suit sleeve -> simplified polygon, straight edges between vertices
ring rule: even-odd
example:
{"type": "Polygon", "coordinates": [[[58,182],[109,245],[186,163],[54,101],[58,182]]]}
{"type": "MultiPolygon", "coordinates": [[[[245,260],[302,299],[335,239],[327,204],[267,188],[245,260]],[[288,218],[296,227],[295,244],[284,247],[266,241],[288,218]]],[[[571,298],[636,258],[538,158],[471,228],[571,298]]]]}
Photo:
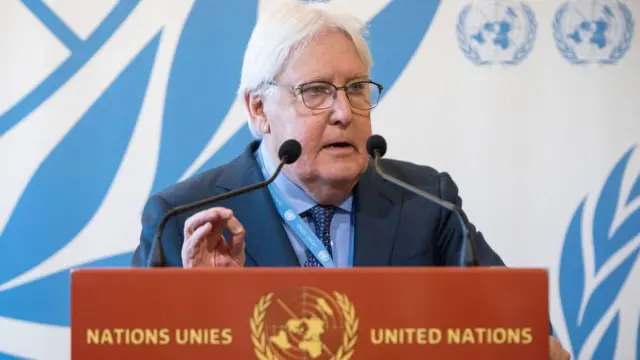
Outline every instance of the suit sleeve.
{"type": "MultiPolygon", "coordinates": [[[[455,214],[444,208],[441,211],[441,219],[437,236],[438,252],[441,264],[447,266],[459,266],[461,251],[465,244],[462,238],[462,232],[460,222],[455,214]]],[[[493,250],[484,237],[469,220],[463,211],[461,216],[466,220],[469,225],[469,233],[473,238],[476,245],[476,253],[480,266],[504,266],[505,264],[499,255],[493,250]]],[[[462,200],[459,195],[457,186],[447,173],[441,173],[439,179],[440,197],[457,205],[462,209],[462,200]]]]}
{"type": "MultiPolygon", "coordinates": [[[[143,210],[141,221],[142,226],[139,243],[133,254],[132,263],[132,267],[144,267],[148,266],[149,258],[155,235],[158,225],[165,213],[169,211],[172,207],[161,197],[156,195],[150,198],[147,202],[143,210]]],[[[181,257],[181,249],[183,240],[182,235],[182,229],[178,226],[175,216],[165,224],[162,236],[162,252],[165,262],[164,266],[182,266],[181,257]]],[[[153,256],[155,262],[160,258],[157,244],[153,256]]]]}

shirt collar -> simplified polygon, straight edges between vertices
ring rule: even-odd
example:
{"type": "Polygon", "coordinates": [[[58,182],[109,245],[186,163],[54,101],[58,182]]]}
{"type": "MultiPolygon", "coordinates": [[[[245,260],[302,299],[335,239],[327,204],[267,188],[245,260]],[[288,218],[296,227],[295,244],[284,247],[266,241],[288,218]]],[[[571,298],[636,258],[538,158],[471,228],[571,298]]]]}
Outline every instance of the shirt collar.
{"type": "MultiPolygon", "coordinates": [[[[294,211],[295,211],[300,215],[318,204],[300,187],[289,179],[284,173],[280,173],[273,183],[282,194],[285,199],[294,211]]],[[[269,178],[273,174],[276,169],[276,165],[271,159],[262,141],[256,153],[257,160],[261,166],[262,171],[265,178],[269,178]]],[[[354,196],[350,195],[343,203],[338,206],[339,209],[346,212],[351,212],[353,197],[354,196]]]]}

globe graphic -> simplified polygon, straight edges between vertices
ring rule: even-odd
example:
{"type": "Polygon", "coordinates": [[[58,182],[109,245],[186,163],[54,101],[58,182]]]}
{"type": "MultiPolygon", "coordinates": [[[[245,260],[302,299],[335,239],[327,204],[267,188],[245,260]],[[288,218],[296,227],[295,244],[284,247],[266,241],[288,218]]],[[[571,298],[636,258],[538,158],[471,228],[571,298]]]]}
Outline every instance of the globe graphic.
{"type": "Polygon", "coordinates": [[[618,36],[624,29],[621,28],[621,22],[617,20],[618,14],[615,13],[615,8],[609,3],[594,1],[583,3],[578,3],[568,9],[565,22],[564,27],[568,41],[573,45],[591,52],[598,52],[606,49],[612,40],[618,38],[618,36]]]}
{"type": "Polygon", "coordinates": [[[268,342],[273,352],[283,359],[330,359],[341,344],[344,325],[344,320],[341,309],[331,295],[319,289],[310,287],[302,287],[283,294],[275,294],[271,305],[265,317],[265,330],[268,342]]]}
{"type": "Polygon", "coordinates": [[[465,23],[465,28],[469,43],[478,51],[482,54],[484,59],[496,59],[508,58],[512,56],[513,52],[522,42],[526,40],[528,26],[522,12],[516,7],[504,2],[494,2],[481,6],[473,6],[467,16],[465,23]]]}

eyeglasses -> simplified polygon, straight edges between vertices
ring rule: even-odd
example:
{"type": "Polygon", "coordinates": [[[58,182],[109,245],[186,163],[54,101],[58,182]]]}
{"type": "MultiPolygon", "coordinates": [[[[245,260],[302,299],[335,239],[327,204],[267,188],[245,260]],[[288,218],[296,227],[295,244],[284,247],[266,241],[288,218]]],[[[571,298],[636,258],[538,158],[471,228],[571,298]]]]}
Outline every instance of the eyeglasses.
{"type": "Polygon", "coordinates": [[[333,104],[337,96],[337,91],[343,89],[352,107],[361,110],[368,110],[373,109],[378,103],[384,86],[372,81],[358,81],[339,87],[331,83],[322,81],[315,81],[292,87],[270,82],[268,84],[276,86],[282,86],[293,90],[296,94],[301,95],[304,105],[310,109],[317,110],[322,110],[330,108],[333,104]]]}

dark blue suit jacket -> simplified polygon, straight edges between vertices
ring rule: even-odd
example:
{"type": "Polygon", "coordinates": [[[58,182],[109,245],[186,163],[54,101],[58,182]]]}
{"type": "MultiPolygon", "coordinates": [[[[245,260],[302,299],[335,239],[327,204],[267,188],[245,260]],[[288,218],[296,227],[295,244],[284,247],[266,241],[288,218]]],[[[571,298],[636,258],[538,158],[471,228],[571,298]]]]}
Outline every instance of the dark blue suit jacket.
{"type": "MultiPolygon", "coordinates": [[[[354,190],[355,218],[355,245],[354,266],[457,266],[463,243],[458,221],[451,212],[378,177],[371,164],[354,190]]],[[[157,225],[164,214],[173,207],[196,201],[265,180],[253,154],[260,143],[254,140],[242,154],[228,164],[209,170],[172,186],[152,196],[143,210],[140,243],[133,256],[133,266],[146,266],[157,225]]],[[[220,202],[216,205],[232,209],[246,230],[246,266],[300,266],[298,260],[268,191],[265,188],[220,202]]],[[[440,173],[432,168],[395,160],[383,159],[382,166],[386,172],[425,191],[462,206],[456,185],[447,173],[440,173]]],[[[181,266],[181,249],[183,241],[183,226],[186,219],[200,209],[174,217],[167,223],[162,236],[162,248],[167,266],[181,266]]],[[[504,266],[503,262],[487,243],[480,232],[472,224],[470,230],[474,235],[480,264],[484,266],[504,266]]]]}

